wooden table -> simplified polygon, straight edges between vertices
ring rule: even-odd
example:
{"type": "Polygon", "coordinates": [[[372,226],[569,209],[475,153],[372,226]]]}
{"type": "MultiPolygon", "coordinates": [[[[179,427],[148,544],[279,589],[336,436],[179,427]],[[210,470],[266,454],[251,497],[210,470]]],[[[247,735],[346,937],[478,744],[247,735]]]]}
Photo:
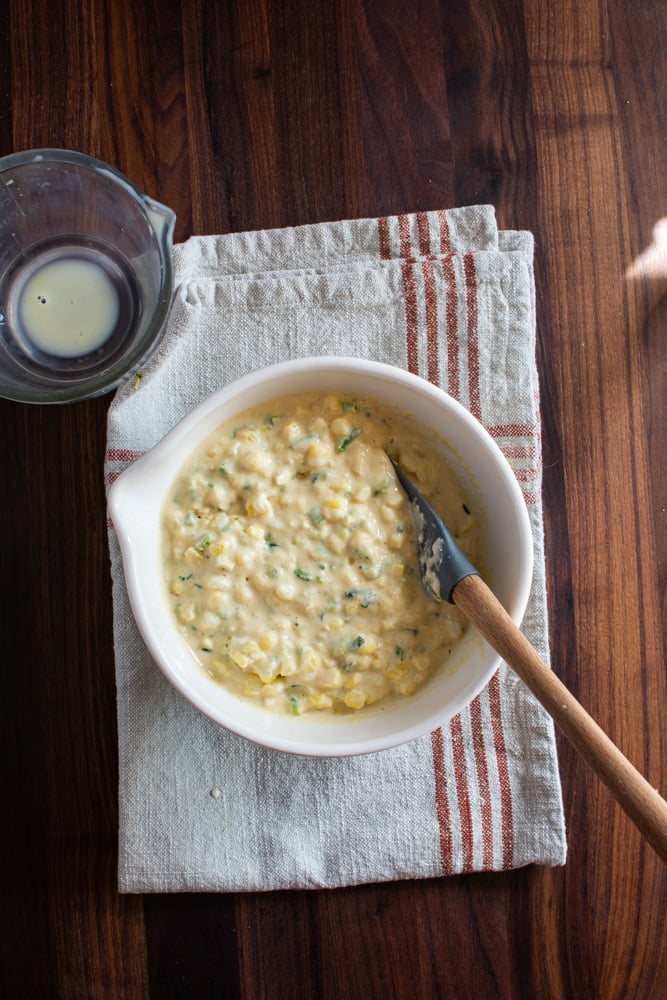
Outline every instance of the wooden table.
{"type": "MultiPolygon", "coordinates": [[[[657,223],[667,217],[665,7],[659,0],[506,0],[420,0],[248,0],[129,2],[6,0],[0,7],[0,153],[41,146],[73,147],[111,162],[178,214],[176,237],[492,202],[502,227],[532,229],[537,239],[538,355],[542,394],[546,542],[553,667],[653,784],[667,792],[667,688],[662,646],[665,584],[665,456],[664,337],[667,320],[667,248],[657,223]]],[[[651,998],[667,995],[666,924],[667,872],[608,794],[564,741],[558,740],[570,847],[567,866],[317,892],[139,897],[116,894],[117,760],[111,608],[102,470],[108,397],[61,408],[0,403],[2,636],[3,884],[0,991],[3,997],[434,998],[438,997],[651,998]]]]}

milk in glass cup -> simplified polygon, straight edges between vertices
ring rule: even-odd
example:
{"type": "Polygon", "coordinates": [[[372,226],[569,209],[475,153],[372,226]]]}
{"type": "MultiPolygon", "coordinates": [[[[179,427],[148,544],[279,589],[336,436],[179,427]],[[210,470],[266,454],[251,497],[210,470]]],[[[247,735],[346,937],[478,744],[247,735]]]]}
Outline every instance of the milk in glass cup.
{"type": "Polygon", "coordinates": [[[54,148],[21,152],[0,159],[0,396],[25,402],[59,403],[90,397],[108,392],[138,369],[159,342],[170,304],[173,288],[173,252],[174,212],[140,192],[129,180],[111,166],[77,152],[54,148]]]}

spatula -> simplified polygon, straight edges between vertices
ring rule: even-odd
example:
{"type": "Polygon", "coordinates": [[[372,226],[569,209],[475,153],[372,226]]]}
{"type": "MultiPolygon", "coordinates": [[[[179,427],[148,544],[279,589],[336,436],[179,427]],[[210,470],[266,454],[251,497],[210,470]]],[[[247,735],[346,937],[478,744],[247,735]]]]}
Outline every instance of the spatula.
{"type": "Polygon", "coordinates": [[[418,564],[421,582],[428,594],[436,600],[446,600],[457,606],[528,687],[576,749],[588,762],[663,861],[667,864],[667,803],[622,753],[541,658],[462,552],[452,534],[431,505],[400,468],[392,461],[398,479],[409,500],[418,538],[418,564]]]}

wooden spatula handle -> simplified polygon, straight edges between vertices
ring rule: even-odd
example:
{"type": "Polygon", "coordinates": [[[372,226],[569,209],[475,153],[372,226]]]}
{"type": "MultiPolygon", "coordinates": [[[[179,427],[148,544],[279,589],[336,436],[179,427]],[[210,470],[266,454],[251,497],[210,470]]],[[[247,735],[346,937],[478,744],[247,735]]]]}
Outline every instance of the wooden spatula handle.
{"type": "Polygon", "coordinates": [[[557,677],[546,665],[491,591],[479,576],[469,576],[458,583],[452,595],[454,602],[465,614],[489,643],[513,669],[552,717],[565,736],[589,763],[663,861],[667,863],[667,803],[630,762],[557,677]]]}

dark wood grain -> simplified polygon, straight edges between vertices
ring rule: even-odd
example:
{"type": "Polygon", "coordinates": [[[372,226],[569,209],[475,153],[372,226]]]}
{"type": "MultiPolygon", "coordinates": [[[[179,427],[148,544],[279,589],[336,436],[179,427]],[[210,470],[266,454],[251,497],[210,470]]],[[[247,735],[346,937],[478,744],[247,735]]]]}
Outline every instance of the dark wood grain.
{"type": "MultiPolygon", "coordinates": [[[[541,3],[536,0],[311,1],[150,2],[7,0],[0,5],[0,153],[48,144],[80,149],[117,165],[145,190],[177,210],[177,237],[485,202],[495,204],[501,225],[535,232],[547,560],[552,663],[564,681],[652,783],[667,792],[667,692],[664,659],[666,495],[664,363],[667,267],[633,268],[654,243],[656,222],[667,217],[665,7],[659,0],[541,3]]],[[[12,997],[434,998],[451,996],[652,999],[667,989],[667,872],[611,798],[564,741],[559,746],[570,849],[567,866],[319,892],[133,898],[116,893],[117,761],[111,610],[102,472],[107,399],[60,408],[26,407],[0,400],[0,578],[3,584],[0,643],[5,681],[0,730],[6,792],[0,993],[12,997]]]]}
{"type": "MultiPolygon", "coordinates": [[[[636,288],[628,285],[624,273],[651,236],[635,216],[632,188],[650,200],[656,218],[665,213],[665,184],[657,174],[644,173],[633,161],[636,146],[622,130],[616,81],[624,54],[631,58],[632,33],[612,30],[614,9],[604,4],[589,4],[579,31],[535,14],[526,18],[529,50],[533,57],[533,105],[539,168],[538,212],[546,249],[543,266],[548,343],[554,345],[544,362],[561,441],[559,462],[565,490],[571,574],[574,648],[567,659],[559,657],[558,630],[555,634],[554,661],[562,664],[564,677],[584,704],[595,707],[597,718],[623,750],[657,786],[666,757],[665,728],[659,718],[666,694],[659,590],[654,546],[655,510],[647,501],[652,477],[651,440],[642,399],[649,360],[639,332],[642,321],[636,288]],[[557,214],[553,207],[565,188],[569,195],[557,214]]],[[[563,751],[563,779],[571,827],[571,863],[566,870],[566,916],[572,919],[583,894],[591,901],[592,923],[588,934],[570,940],[574,962],[590,961],[593,980],[605,994],[630,953],[645,954],[645,932],[664,903],[664,869],[651,854],[641,857],[642,844],[598,784],[582,776],[579,762],[563,751]],[[588,830],[606,829],[605,865],[588,830]],[[625,864],[621,881],[609,878],[623,856],[636,862],[625,864]]],[[[644,4],[636,22],[648,31],[656,12],[644,4]]],[[[631,995],[642,979],[628,967],[625,989],[631,995]]],[[[652,110],[645,106],[644,128],[660,128],[652,110]]],[[[664,937],[656,950],[664,955],[664,937]]]]}

